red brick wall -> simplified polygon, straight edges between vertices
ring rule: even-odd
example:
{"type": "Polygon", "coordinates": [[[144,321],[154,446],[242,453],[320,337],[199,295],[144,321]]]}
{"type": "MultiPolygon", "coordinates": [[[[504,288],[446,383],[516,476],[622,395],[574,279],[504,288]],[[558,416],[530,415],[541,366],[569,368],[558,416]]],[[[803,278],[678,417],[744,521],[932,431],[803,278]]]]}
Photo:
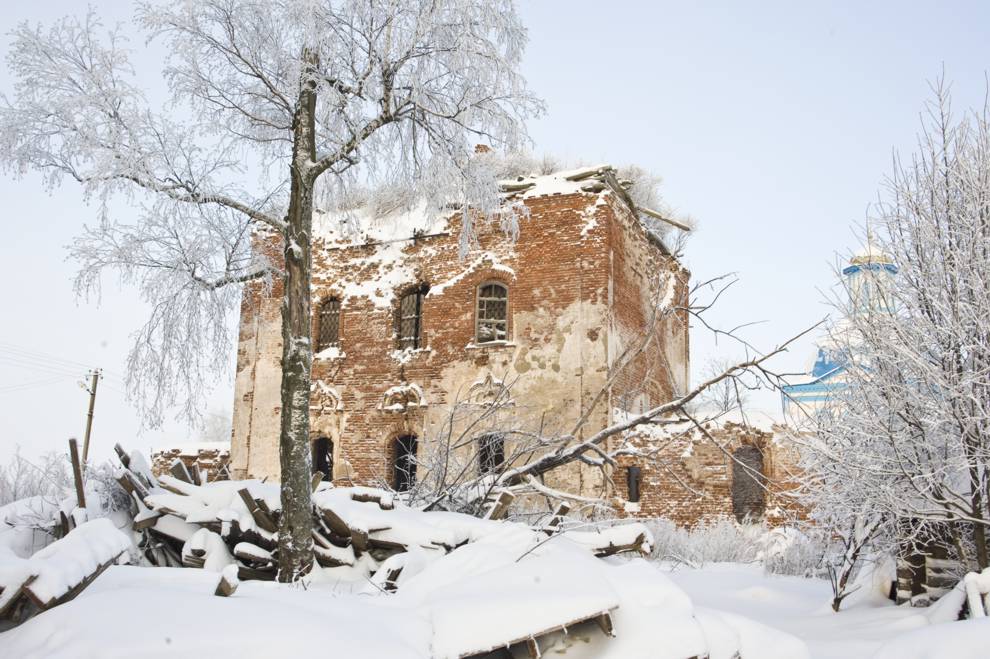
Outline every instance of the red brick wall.
{"type": "Polygon", "coordinates": [[[790,449],[783,428],[767,431],[728,422],[723,425],[712,423],[705,424],[711,438],[696,430],[688,430],[682,433],[642,432],[633,436],[630,442],[637,447],[656,450],[653,459],[622,458],[616,479],[616,495],[621,500],[628,500],[626,469],[633,464],[641,468],[640,502],[630,511],[620,506],[620,514],[642,517],[666,517],[680,525],[689,526],[722,518],[735,519],[732,500],[733,482],[740,472],[730,456],[742,446],[753,446],[762,453],[765,491],[765,513],[762,519],[771,524],[783,523],[806,513],[789,493],[796,487],[796,454],[790,449]]]}
{"type": "MultiPolygon", "coordinates": [[[[367,483],[390,473],[391,440],[402,434],[417,434],[422,446],[442,430],[446,412],[455,402],[467,399],[471,386],[487,377],[514,383],[512,423],[548,433],[569,432],[605,384],[618,331],[627,343],[642,328],[644,313],[643,280],[658,268],[678,270],[676,261],[647,239],[641,227],[620,200],[607,192],[550,195],[524,199],[531,216],[521,220],[518,241],[509,242],[496,227],[479,226],[479,244],[463,256],[459,254],[459,217],[452,218],[444,235],[423,237],[389,246],[401,257],[390,270],[374,260],[382,246],[328,244],[318,238],[314,242],[313,308],[330,295],[341,299],[340,358],[314,360],[312,377],[339,396],[341,409],[326,409],[316,395],[311,406],[313,437],[324,434],[334,439],[336,479],[367,483]],[[509,342],[498,345],[474,345],[477,286],[493,279],[509,287],[509,342]],[[422,322],[423,349],[396,359],[395,314],[401,288],[422,283],[432,287],[424,303],[422,322]],[[405,383],[417,384],[424,391],[426,406],[402,413],[382,411],[382,398],[388,388],[405,383]],[[360,281],[369,294],[347,296],[360,281]],[[382,290],[371,292],[377,280],[382,290]]],[[[277,283],[269,296],[257,284],[247,286],[242,312],[232,453],[235,476],[277,476],[278,390],[280,343],[278,320],[280,288],[277,283]]],[[[673,388],[670,372],[686,371],[686,328],[669,318],[662,320],[661,336],[632,368],[617,390],[644,385],[652,402],[666,400],[673,388]],[[677,350],[671,351],[667,337],[677,337],[677,350]],[[671,357],[685,362],[667,365],[671,357]]],[[[601,492],[604,484],[597,470],[573,466],[548,479],[550,484],[585,493],[601,492]]],[[[590,415],[585,434],[601,429],[610,418],[610,397],[604,396],[590,415]]],[[[279,262],[280,246],[267,236],[258,245],[279,262]]]]}

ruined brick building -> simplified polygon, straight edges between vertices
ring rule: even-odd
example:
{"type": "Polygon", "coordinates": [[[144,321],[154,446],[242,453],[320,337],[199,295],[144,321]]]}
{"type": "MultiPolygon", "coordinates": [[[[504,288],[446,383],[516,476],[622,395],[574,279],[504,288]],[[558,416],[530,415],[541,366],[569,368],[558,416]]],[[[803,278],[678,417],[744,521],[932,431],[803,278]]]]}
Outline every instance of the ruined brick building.
{"type": "MultiPolygon", "coordinates": [[[[440,438],[468,437],[472,445],[457,447],[465,469],[491,470],[506,461],[524,459],[517,449],[526,433],[566,434],[586,415],[578,436],[587,436],[614,422],[618,414],[641,411],[669,400],[688,386],[688,313],[682,308],[652,324],[652,311],[658,302],[671,308],[685,307],[689,274],[656,234],[645,227],[613,169],[604,166],[525,178],[504,185],[506,203],[525,208],[515,240],[508,240],[502,227],[478,221],[465,254],[460,213],[435,218],[417,209],[391,210],[366,206],[347,213],[318,215],[314,229],[312,294],[314,351],[311,420],[314,467],[339,483],[382,484],[405,490],[422,474],[440,438]],[[654,338],[611,382],[609,376],[623,351],[650,329],[654,338]],[[498,412],[485,413],[495,402],[498,412]]],[[[277,477],[280,400],[280,284],[266,293],[259,284],[246,287],[241,313],[231,453],[232,477],[277,477]]],[[[601,470],[577,463],[553,471],[546,484],[576,494],[630,497],[627,474],[603,480],[601,470]]],[[[276,236],[258,234],[254,246],[278,263],[283,248],[276,236]]],[[[647,489],[655,479],[648,465],[630,472],[647,489]]],[[[642,513],[663,514],[662,506],[650,505],[642,513]]],[[[722,460],[722,471],[732,474],[727,460],[722,460]]]]}

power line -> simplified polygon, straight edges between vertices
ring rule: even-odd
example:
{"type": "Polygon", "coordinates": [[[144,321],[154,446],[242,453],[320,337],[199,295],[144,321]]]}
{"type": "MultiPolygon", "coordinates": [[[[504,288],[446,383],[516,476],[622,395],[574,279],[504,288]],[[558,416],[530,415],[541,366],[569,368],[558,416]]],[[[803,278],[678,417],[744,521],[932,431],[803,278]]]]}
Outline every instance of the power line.
{"type": "MultiPolygon", "coordinates": [[[[43,361],[55,366],[68,367],[74,370],[80,368],[91,369],[93,365],[75,360],[56,356],[52,354],[39,351],[29,348],[5,342],[0,342],[0,353],[8,353],[9,356],[33,359],[34,360],[43,361]]],[[[115,378],[122,379],[122,376],[114,371],[107,371],[104,369],[103,374],[112,374],[115,378]]]]}
{"type": "Polygon", "coordinates": [[[77,368],[82,367],[86,368],[91,367],[86,364],[75,360],[67,359],[46,353],[33,350],[25,347],[3,342],[0,342],[0,352],[20,353],[20,355],[48,361],[60,363],[64,365],[69,365],[77,368]]]}
{"type": "MultiPolygon", "coordinates": [[[[81,377],[86,374],[81,372],[83,368],[74,366],[42,361],[37,360],[33,357],[10,353],[5,354],[4,350],[0,347],[0,364],[5,364],[11,366],[28,370],[47,372],[57,374],[70,375],[74,377],[81,377]]],[[[124,380],[116,376],[111,376],[111,379],[121,382],[124,380]]],[[[90,371],[91,367],[85,370],[90,371]]]]}
{"type": "Polygon", "coordinates": [[[72,379],[67,376],[57,376],[57,377],[12,385],[4,387],[0,387],[0,396],[15,393],[26,390],[54,384],[72,379]]]}
{"type": "Polygon", "coordinates": [[[34,363],[30,361],[15,359],[5,355],[0,355],[0,364],[5,364],[17,368],[54,374],[75,377],[80,377],[84,374],[77,370],[69,370],[68,368],[56,367],[45,364],[34,363]]]}

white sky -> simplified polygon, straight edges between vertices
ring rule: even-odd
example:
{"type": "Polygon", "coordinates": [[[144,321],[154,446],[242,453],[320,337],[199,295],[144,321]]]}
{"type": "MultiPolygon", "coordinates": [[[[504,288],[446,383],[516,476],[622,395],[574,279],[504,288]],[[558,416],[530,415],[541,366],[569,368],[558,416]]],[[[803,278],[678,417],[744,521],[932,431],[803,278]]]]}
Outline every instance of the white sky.
{"type": "MultiPolygon", "coordinates": [[[[741,279],[711,317],[724,327],[760,320],[744,336],[765,350],[827,314],[821,291],[832,285],[835,256],[857,247],[852,225],[861,221],[883,175],[889,170],[892,148],[910,151],[930,81],[945,67],[959,108],[982,102],[990,52],[985,35],[990,6],[980,2],[868,3],[764,3],[708,2],[686,3],[531,0],[520,4],[531,38],[524,69],[532,88],[548,102],[549,115],[530,126],[536,149],[570,161],[635,163],[664,176],[667,202],[700,221],[686,258],[696,280],[735,271],[741,279]]],[[[0,175],[5,227],[0,245],[0,273],[6,283],[0,336],[0,463],[18,446],[28,455],[64,448],[67,437],[82,435],[88,396],[76,383],[91,365],[109,372],[99,389],[92,454],[106,458],[114,441],[141,448],[191,439],[193,433],[177,423],[139,436],[139,421],[124,401],[122,380],[129,337],[144,320],[144,310],[135,293],[107,280],[101,307],[74,298],[65,247],[95,215],[71,185],[48,194],[34,175],[17,180],[0,175]]],[[[0,25],[4,34],[20,21],[43,22],[83,9],[79,2],[48,0],[32,3],[6,3],[0,25]]],[[[739,350],[696,329],[692,334],[692,361],[696,374],[713,354],[737,358],[739,350]]],[[[781,370],[802,370],[814,352],[810,338],[776,363],[781,370]]],[[[228,412],[232,405],[232,372],[222,376],[211,407],[228,412]]],[[[129,18],[125,2],[93,2],[108,22],[129,18]]],[[[757,396],[756,403],[771,410],[779,406],[776,394],[757,396]]],[[[0,71],[0,91],[10,93],[12,81],[4,65],[0,71]]],[[[138,63],[156,64],[156,53],[139,53],[138,63]]],[[[0,39],[5,54],[10,39],[0,39]]]]}

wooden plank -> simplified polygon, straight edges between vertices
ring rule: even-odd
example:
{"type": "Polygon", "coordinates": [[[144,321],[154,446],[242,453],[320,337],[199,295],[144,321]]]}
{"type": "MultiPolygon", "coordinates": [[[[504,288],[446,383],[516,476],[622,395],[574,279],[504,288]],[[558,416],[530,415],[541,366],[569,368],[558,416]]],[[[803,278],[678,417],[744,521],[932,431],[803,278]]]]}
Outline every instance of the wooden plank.
{"type": "Polygon", "coordinates": [[[313,473],[311,480],[311,492],[316,492],[317,488],[323,479],[324,475],[321,471],[317,471],[313,473]]]}
{"type": "Polygon", "coordinates": [[[611,637],[615,637],[613,624],[610,612],[604,612],[599,616],[595,620],[606,636],[611,637]]]}
{"type": "Polygon", "coordinates": [[[513,494],[507,491],[504,491],[500,493],[498,498],[486,516],[486,519],[493,520],[503,519],[507,513],[510,506],[515,497],[513,494]]]}
{"type": "Polygon", "coordinates": [[[269,558],[261,557],[259,553],[267,551],[258,546],[251,543],[242,542],[237,544],[232,551],[233,555],[252,567],[256,567],[260,569],[265,569],[274,566],[269,552],[269,558]],[[244,545],[250,545],[246,549],[244,545]],[[251,551],[252,548],[259,551],[251,551]]]}
{"type": "Polygon", "coordinates": [[[575,173],[565,177],[565,180],[574,182],[583,180],[595,176],[599,176],[603,173],[601,168],[597,168],[595,169],[589,169],[575,173]]]}
{"type": "Polygon", "coordinates": [[[572,619],[547,628],[536,630],[525,636],[508,639],[490,647],[479,647],[464,652],[459,655],[461,659],[486,656],[490,653],[501,648],[507,648],[525,643],[531,656],[540,657],[540,653],[533,655],[532,651],[541,652],[537,639],[555,632],[566,631],[570,628],[583,623],[594,622],[600,626],[603,630],[608,629],[607,635],[614,637],[611,614],[614,608],[593,615],[572,619]]]}
{"type": "Polygon", "coordinates": [[[654,210],[640,206],[638,206],[637,210],[653,218],[671,225],[685,232],[692,232],[692,227],[667,217],[654,210]]]}
{"type": "Polygon", "coordinates": [[[11,596],[3,607],[0,607],[0,619],[13,619],[13,615],[18,609],[18,603],[22,600],[26,598],[25,594],[25,590],[37,577],[37,575],[30,575],[27,579],[16,588],[16,592],[11,596]]]}
{"type": "Polygon", "coordinates": [[[271,517],[260,508],[256,500],[252,498],[247,488],[241,488],[238,493],[245,505],[259,527],[269,532],[274,533],[278,531],[278,526],[271,517]]]}
{"type": "Polygon", "coordinates": [[[141,519],[133,521],[133,529],[138,531],[150,528],[154,526],[161,514],[156,511],[148,511],[154,514],[147,515],[141,519]]]}
{"type": "Polygon", "coordinates": [[[351,567],[353,566],[353,562],[344,561],[334,556],[326,549],[318,545],[314,545],[314,553],[317,561],[322,567],[329,568],[346,566],[351,567]]]}
{"type": "Polygon", "coordinates": [[[193,479],[186,465],[177,457],[170,466],[170,473],[177,479],[189,484],[194,484],[193,479]]]}
{"type": "Polygon", "coordinates": [[[64,511],[59,511],[59,524],[61,535],[60,537],[65,537],[71,530],[72,526],[69,518],[64,511]]]}
{"type": "Polygon", "coordinates": [[[511,183],[504,183],[500,184],[500,187],[503,192],[511,193],[524,191],[536,186],[535,182],[513,182],[511,183]]]}
{"type": "Polygon", "coordinates": [[[201,486],[203,483],[202,475],[198,464],[194,463],[189,470],[190,475],[192,478],[194,485],[201,486]]]}
{"type": "Polygon", "coordinates": [[[133,486],[131,482],[124,473],[122,473],[114,478],[122,488],[129,494],[133,494],[134,490],[133,486]]]}
{"type": "Polygon", "coordinates": [[[215,596],[228,597],[234,594],[237,589],[239,584],[236,582],[228,580],[226,574],[222,574],[220,580],[214,593],[215,596]]]}
{"type": "Polygon", "coordinates": [[[329,508],[319,508],[320,515],[326,523],[330,530],[336,535],[347,538],[351,536],[351,529],[334,511],[329,508]]]}
{"type": "Polygon", "coordinates": [[[394,504],[392,500],[384,498],[381,494],[376,494],[356,492],[351,494],[351,499],[358,502],[372,502],[377,503],[382,510],[390,510],[394,509],[394,504]]]}
{"type": "Polygon", "coordinates": [[[125,469],[128,469],[130,464],[130,457],[119,443],[114,444],[114,449],[121,463],[125,469]]]}
{"type": "Polygon", "coordinates": [[[396,568],[391,569],[386,576],[383,586],[384,590],[389,592],[393,592],[397,590],[397,580],[404,568],[400,566],[396,568]]]}
{"type": "Polygon", "coordinates": [[[238,578],[241,580],[251,580],[274,581],[276,577],[276,573],[275,570],[264,570],[243,566],[239,566],[238,571],[238,578]]]}
{"type": "Polygon", "coordinates": [[[159,483],[159,487],[171,493],[184,496],[188,496],[187,493],[171,485],[166,482],[159,483]]]}
{"type": "Polygon", "coordinates": [[[315,529],[312,529],[312,536],[316,545],[329,550],[333,546],[331,542],[315,529]]]}
{"type": "Polygon", "coordinates": [[[616,545],[611,542],[606,546],[595,549],[595,556],[600,558],[620,553],[632,551],[637,551],[641,552],[646,539],[644,534],[640,533],[630,544],[616,545]]]}
{"type": "Polygon", "coordinates": [[[563,519],[571,509],[570,503],[565,502],[560,502],[554,511],[550,519],[545,523],[541,529],[544,532],[551,534],[555,532],[563,521],[563,519]]]}
{"type": "Polygon", "coordinates": [[[529,637],[531,638],[526,639],[526,645],[529,656],[533,659],[539,659],[542,655],[538,642],[535,638],[529,637]]]}
{"type": "Polygon", "coordinates": [[[388,549],[406,551],[407,549],[407,545],[398,542],[376,538],[369,536],[368,540],[368,544],[371,548],[382,549],[388,549]]]}
{"type": "Polygon", "coordinates": [[[134,473],[128,469],[124,471],[123,476],[130,482],[131,488],[135,495],[139,497],[143,502],[149,495],[149,490],[134,473]]]}
{"type": "Polygon", "coordinates": [[[30,584],[27,584],[24,589],[25,594],[40,610],[46,610],[55,606],[72,600],[105,571],[108,567],[116,562],[121,554],[119,554],[100,565],[91,573],[60,596],[43,603],[33,591],[30,584]]]}
{"type": "Polygon", "coordinates": [[[369,549],[369,539],[368,532],[360,529],[352,529],[351,534],[351,541],[354,552],[358,557],[369,549]]]}
{"type": "Polygon", "coordinates": [[[256,529],[242,529],[237,519],[229,521],[227,533],[220,533],[226,544],[231,547],[242,541],[249,542],[270,551],[274,551],[277,547],[277,539],[268,537],[261,534],[256,529]]]}
{"type": "Polygon", "coordinates": [[[86,508],[85,495],[81,467],[76,439],[72,438],[69,441],[69,449],[73,472],[77,497],[77,504],[79,508],[86,508]]]}

